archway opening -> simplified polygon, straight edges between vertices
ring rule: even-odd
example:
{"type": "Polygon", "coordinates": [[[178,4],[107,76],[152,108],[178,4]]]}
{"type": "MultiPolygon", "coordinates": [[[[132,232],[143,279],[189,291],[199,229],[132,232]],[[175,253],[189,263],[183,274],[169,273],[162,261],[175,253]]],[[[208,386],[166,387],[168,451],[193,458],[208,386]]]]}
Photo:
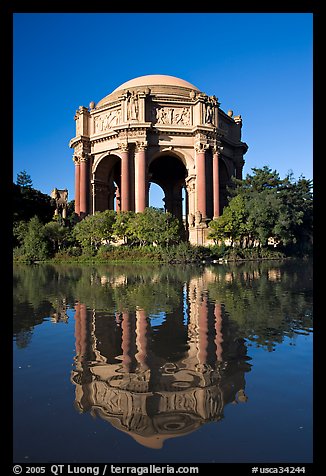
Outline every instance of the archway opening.
{"type": "Polygon", "coordinates": [[[165,211],[169,212],[176,217],[187,227],[187,220],[185,220],[188,208],[187,201],[187,197],[185,185],[185,181],[187,176],[187,171],[186,167],[180,158],[171,154],[162,154],[151,162],[149,166],[149,175],[150,189],[157,191],[157,187],[158,185],[163,192],[163,196],[162,200],[165,211]]]}
{"type": "Polygon", "coordinates": [[[93,204],[92,208],[93,212],[98,211],[113,210],[120,211],[120,194],[121,172],[121,160],[118,156],[112,155],[108,155],[101,160],[96,169],[93,175],[93,204]]]}
{"type": "Polygon", "coordinates": [[[231,176],[228,171],[227,167],[224,161],[220,159],[219,164],[219,177],[220,199],[220,214],[224,213],[223,212],[223,210],[228,204],[228,195],[227,186],[232,186],[231,180],[231,176]]]}
{"type": "Polygon", "coordinates": [[[164,197],[165,196],[164,191],[159,185],[153,182],[150,183],[149,192],[149,206],[152,207],[165,209],[164,197]]]}

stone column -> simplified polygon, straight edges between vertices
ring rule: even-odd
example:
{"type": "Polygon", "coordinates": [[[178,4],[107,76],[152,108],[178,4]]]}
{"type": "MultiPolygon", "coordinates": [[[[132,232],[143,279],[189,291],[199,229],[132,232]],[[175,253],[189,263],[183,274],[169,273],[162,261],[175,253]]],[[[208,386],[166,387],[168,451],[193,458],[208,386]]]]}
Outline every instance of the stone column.
{"type": "Polygon", "coordinates": [[[122,342],[121,346],[123,354],[122,355],[122,361],[123,367],[126,372],[130,372],[131,365],[132,359],[130,354],[131,352],[131,329],[129,312],[126,311],[122,313],[122,321],[121,325],[122,331],[122,342]]]}
{"type": "Polygon", "coordinates": [[[145,210],[146,206],[147,185],[146,180],[146,147],[147,143],[145,142],[137,143],[138,147],[138,151],[136,159],[135,182],[135,189],[136,193],[135,200],[136,198],[135,209],[136,212],[142,212],[145,210]]]}
{"type": "Polygon", "coordinates": [[[219,150],[220,149],[216,148],[213,151],[213,218],[215,219],[219,217],[220,215],[220,207],[219,192],[220,194],[219,187],[219,150]]]}
{"type": "Polygon", "coordinates": [[[215,340],[214,340],[216,348],[216,358],[218,362],[222,362],[222,354],[223,350],[222,345],[223,340],[222,331],[222,311],[221,304],[217,302],[215,304],[214,316],[215,314],[215,340]]]}
{"type": "Polygon", "coordinates": [[[205,153],[205,146],[202,144],[197,144],[196,147],[196,161],[197,183],[197,209],[201,214],[203,219],[205,219],[207,215],[206,206],[206,173],[205,158],[206,160],[205,153]]]}
{"type": "Polygon", "coordinates": [[[208,355],[208,313],[207,300],[207,296],[204,295],[202,301],[199,305],[198,318],[198,326],[199,346],[198,359],[200,364],[206,364],[208,355]]]}
{"type": "Polygon", "coordinates": [[[86,216],[88,212],[87,200],[88,192],[87,194],[88,165],[88,156],[86,155],[83,157],[81,157],[80,162],[80,216],[82,217],[86,216]]]}
{"type": "Polygon", "coordinates": [[[147,327],[148,323],[145,311],[142,309],[136,309],[136,344],[138,352],[135,357],[140,366],[142,370],[148,370],[147,359],[147,327]]]}
{"type": "Polygon", "coordinates": [[[80,161],[78,157],[74,155],[73,159],[75,164],[75,212],[79,217],[80,213],[80,161]]]}
{"type": "Polygon", "coordinates": [[[127,143],[119,143],[119,147],[121,151],[121,191],[120,189],[121,197],[121,211],[129,211],[130,207],[130,181],[129,158],[129,151],[127,143]]]}
{"type": "Polygon", "coordinates": [[[85,304],[76,303],[75,308],[76,313],[75,314],[75,328],[76,350],[76,355],[78,362],[82,362],[86,360],[87,344],[87,309],[85,304]]]}

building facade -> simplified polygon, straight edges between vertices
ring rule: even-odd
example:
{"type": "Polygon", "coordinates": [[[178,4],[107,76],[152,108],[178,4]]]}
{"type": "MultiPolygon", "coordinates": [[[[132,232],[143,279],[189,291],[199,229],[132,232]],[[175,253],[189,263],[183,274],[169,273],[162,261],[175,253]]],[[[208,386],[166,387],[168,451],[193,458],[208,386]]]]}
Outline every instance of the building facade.
{"type": "Polygon", "coordinates": [[[200,245],[207,243],[208,223],[211,219],[219,217],[227,203],[227,187],[231,182],[232,175],[241,178],[247,144],[241,141],[242,116],[234,116],[232,111],[224,112],[219,108],[220,104],[215,96],[209,96],[187,81],[172,76],[160,75],[146,75],[127,81],[97,103],[91,102],[88,108],[81,105],[75,114],[76,136],[68,143],[74,150],[73,158],[75,165],[75,212],[81,218],[99,211],[108,210],[142,212],[149,204],[149,187],[152,182],[163,188],[165,209],[184,222],[189,242],[200,245]]]}

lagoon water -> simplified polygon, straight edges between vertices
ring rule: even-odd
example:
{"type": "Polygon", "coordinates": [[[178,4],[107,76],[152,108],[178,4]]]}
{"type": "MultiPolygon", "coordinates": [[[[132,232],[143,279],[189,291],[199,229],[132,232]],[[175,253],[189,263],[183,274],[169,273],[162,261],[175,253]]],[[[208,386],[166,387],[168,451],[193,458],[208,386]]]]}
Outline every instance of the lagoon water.
{"type": "Polygon", "coordinates": [[[312,263],[308,261],[271,261],[258,263],[192,266],[120,265],[42,265],[14,267],[14,358],[13,362],[14,404],[13,430],[15,463],[170,463],[209,462],[238,463],[249,462],[308,463],[312,461],[312,334],[312,263]]]}

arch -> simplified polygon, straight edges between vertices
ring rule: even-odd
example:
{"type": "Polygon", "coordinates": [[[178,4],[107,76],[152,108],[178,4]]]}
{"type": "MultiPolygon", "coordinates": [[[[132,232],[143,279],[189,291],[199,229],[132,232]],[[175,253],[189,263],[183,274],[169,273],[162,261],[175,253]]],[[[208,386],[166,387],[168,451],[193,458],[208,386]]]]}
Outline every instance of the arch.
{"type": "Polygon", "coordinates": [[[118,212],[120,209],[120,198],[121,176],[121,160],[118,155],[105,153],[94,163],[93,170],[93,181],[92,179],[93,187],[93,212],[99,211],[112,210],[116,209],[118,212]]]}
{"type": "Polygon", "coordinates": [[[95,157],[94,161],[92,165],[92,174],[96,173],[96,171],[102,160],[111,157],[116,157],[121,160],[121,158],[119,154],[110,152],[111,151],[106,151],[99,155],[100,156],[95,157]]]}
{"type": "Polygon", "coordinates": [[[229,187],[232,174],[231,174],[227,163],[224,159],[222,156],[219,162],[219,179],[220,201],[220,214],[224,213],[223,212],[223,210],[228,204],[228,196],[227,187],[228,185],[229,187]]]}
{"type": "Polygon", "coordinates": [[[190,173],[191,169],[193,169],[195,165],[194,159],[192,155],[191,155],[186,151],[175,148],[167,147],[155,153],[149,158],[148,165],[149,165],[155,160],[163,155],[167,155],[174,156],[179,159],[183,163],[187,170],[188,174],[190,173]]]}
{"type": "Polygon", "coordinates": [[[184,158],[173,152],[166,150],[153,157],[148,166],[148,181],[158,185],[163,189],[164,195],[164,202],[165,210],[171,213],[175,216],[182,222],[183,216],[183,190],[185,190],[186,180],[188,173],[184,158]]]}

